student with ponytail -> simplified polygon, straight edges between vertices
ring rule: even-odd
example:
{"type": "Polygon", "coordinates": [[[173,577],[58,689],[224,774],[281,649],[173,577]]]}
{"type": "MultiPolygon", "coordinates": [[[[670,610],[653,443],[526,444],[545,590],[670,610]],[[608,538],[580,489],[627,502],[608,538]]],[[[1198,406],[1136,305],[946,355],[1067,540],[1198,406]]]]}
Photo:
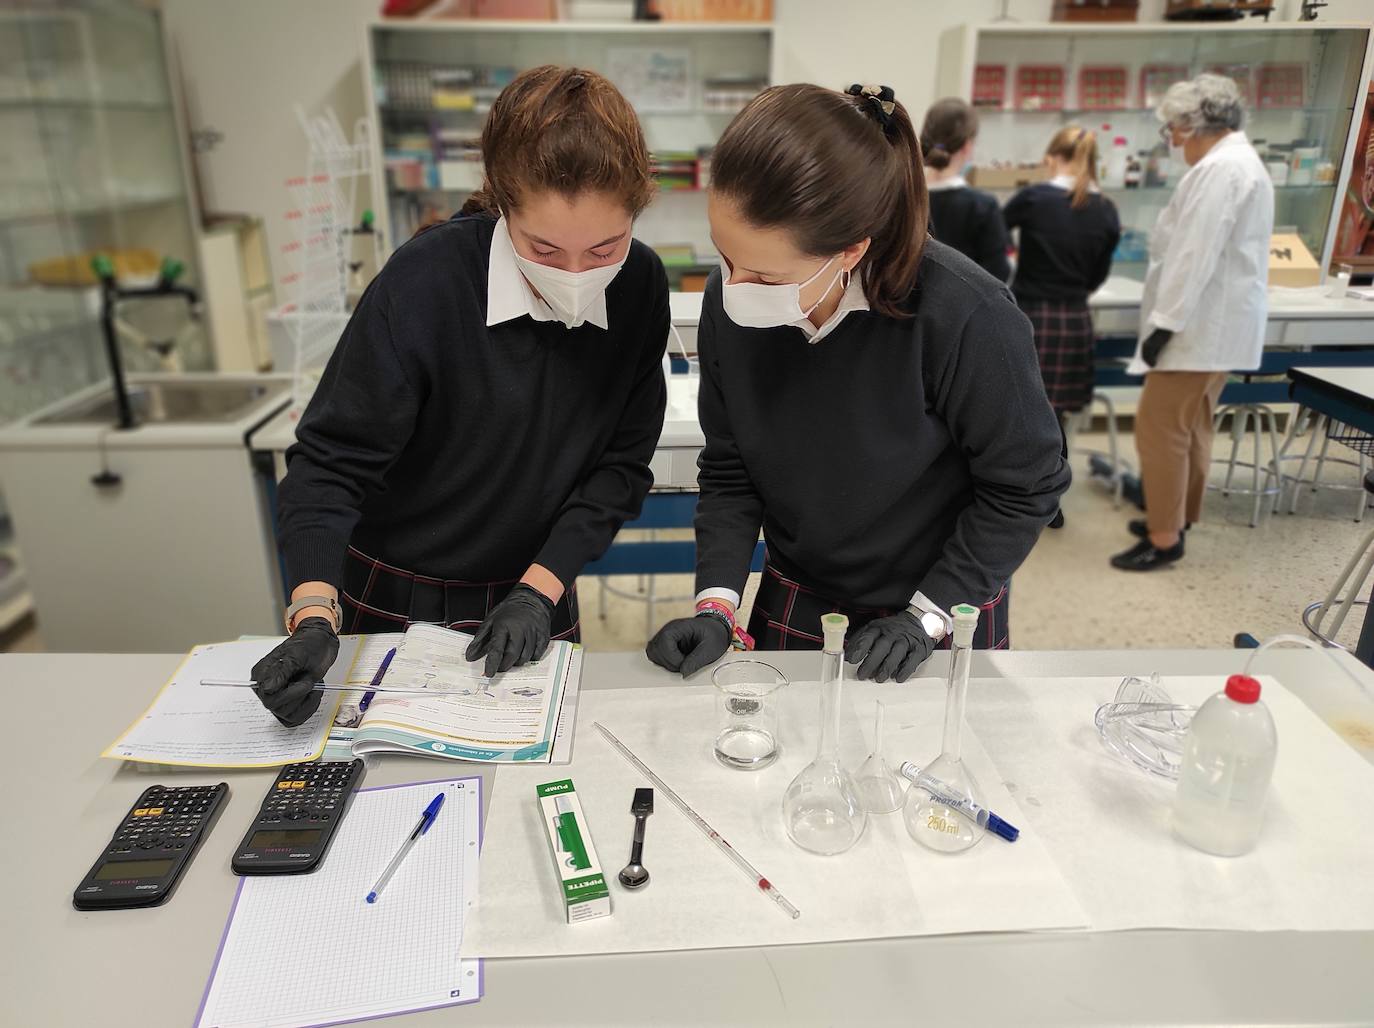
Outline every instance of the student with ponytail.
{"type": "Polygon", "coordinates": [[[1121,229],[1115,206],[1097,190],[1096,173],[1098,154],[1094,133],[1071,124],[1058,130],[1046,150],[1045,162],[1053,177],[1019,191],[1003,210],[1007,229],[1019,231],[1018,258],[1011,290],[1034,327],[1035,343],[1046,391],[1053,407],[1060,415],[1081,410],[1091,402],[1094,379],[1093,353],[1094,335],[1087,299],[1107,278],[1121,229]]]}
{"type": "Polygon", "coordinates": [[[938,101],[927,111],[920,136],[930,203],[931,236],[961,252],[1003,283],[1011,277],[1006,231],[997,200],[991,194],[972,188],[964,177],[963,170],[971,161],[978,130],[978,114],[970,104],[960,98],[946,98],[938,101]]]}
{"type": "Polygon", "coordinates": [[[907,113],[888,87],[856,86],[840,93],[809,84],[766,89],[733,120],[714,149],[708,216],[723,265],[707,284],[698,337],[702,374],[699,408],[704,434],[696,524],[698,613],[665,625],[646,647],[653,662],[688,676],[723,655],[738,632],[735,617],[761,527],[769,555],[747,630],[761,649],[819,649],[821,614],[840,610],[852,620],[846,652],[863,679],[906,681],[947,633],[944,612],[960,601],[984,606],[977,643],[987,647],[1007,646],[1007,583],[1055,511],[1069,480],[1057,425],[1039,380],[1029,326],[1006,288],[950,247],[927,238],[928,206],[919,144],[907,113]]]}
{"type": "Polygon", "coordinates": [[[653,479],[648,466],[661,431],[666,398],[661,361],[670,324],[664,268],[652,250],[632,238],[633,221],[654,195],[648,150],[634,109],[607,79],[591,71],[543,65],[518,75],[496,98],[482,130],[485,183],[459,215],[420,234],[399,248],[365,291],[299,424],[278,498],[278,529],[290,598],[285,640],[252,670],[262,702],[286,725],[299,725],[318,708],[321,694],[313,688],[339,652],[337,633],[397,632],[412,622],[433,622],[476,633],[467,655],[492,675],[541,656],[551,639],[578,639],[577,575],[585,563],[602,555],[623,522],[636,516],[653,479]]]}

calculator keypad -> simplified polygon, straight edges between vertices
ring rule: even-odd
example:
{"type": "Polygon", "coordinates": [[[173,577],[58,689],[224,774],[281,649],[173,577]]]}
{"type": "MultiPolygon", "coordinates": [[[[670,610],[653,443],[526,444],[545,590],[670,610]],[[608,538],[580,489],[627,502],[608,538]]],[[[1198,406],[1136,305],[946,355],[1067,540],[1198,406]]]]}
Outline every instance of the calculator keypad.
{"type": "Polygon", "coordinates": [[[141,796],[136,807],[117,829],[109,849],[112,854],[146,853],[153,850],[171,851],[183,850],[193,845],[196,832],[212,813],[217,786],[169,787],[153,786],[141,796]]]}
{"type": "Polygon", "coordinates": [[[337,819],[355,779],[353,762],[327,762],[290,765],[282,769],[277,781],[264,801],[258,818],[259,822],[276,825],[298,825],[302,822],[321,824],[337,819]]]}

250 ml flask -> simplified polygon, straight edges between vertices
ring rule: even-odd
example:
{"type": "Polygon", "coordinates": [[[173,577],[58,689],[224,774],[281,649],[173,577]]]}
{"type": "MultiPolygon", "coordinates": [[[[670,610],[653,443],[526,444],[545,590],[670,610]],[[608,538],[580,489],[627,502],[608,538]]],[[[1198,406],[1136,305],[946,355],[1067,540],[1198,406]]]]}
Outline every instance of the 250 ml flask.
{"type": "Polygon", "coordinates": [[[1277,751],[1276,729],[1270,712],[1260,700],[1260,683],[1242,674],[1229,677],[1224,691],[1213,695],[1196,711],[1185,737],[1174,808],[1174,832],[1182,839],[1200,850],[1223,856],[1236,856],[1250,851],[1258,840],[1277,751]]]}

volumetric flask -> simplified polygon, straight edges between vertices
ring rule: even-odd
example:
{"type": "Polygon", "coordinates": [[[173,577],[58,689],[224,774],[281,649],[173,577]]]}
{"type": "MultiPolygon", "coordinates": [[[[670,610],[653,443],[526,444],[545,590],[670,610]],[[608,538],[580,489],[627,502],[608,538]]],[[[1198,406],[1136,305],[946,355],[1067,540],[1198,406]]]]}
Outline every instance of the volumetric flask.
{"type": "Polygon", "coordinates": [[[712,673],[718,718],[714,749],[715,758],[726,767],[747,770],[758,770],[771,765],[778,757],[777,725],[778,721],[776,691],[787,683],[785,676],[772,665],[757,660],[741,659],[719,664],[712,673]]]}

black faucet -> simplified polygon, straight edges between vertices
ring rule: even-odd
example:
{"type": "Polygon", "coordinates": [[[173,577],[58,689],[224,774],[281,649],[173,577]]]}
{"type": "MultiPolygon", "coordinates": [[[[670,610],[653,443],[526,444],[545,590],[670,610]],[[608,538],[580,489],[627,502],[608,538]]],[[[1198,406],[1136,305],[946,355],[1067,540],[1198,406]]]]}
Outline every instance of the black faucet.
{"type": "Polygon", "coordinates": [[[138,425],[133,412],[123,366],[115,324],[115,312],[120,301],[128,298],[176,295],[183,297],[188,305],[193,319],[199,319],[200,301],[197,291],[190,286],[177,284],[176,280],[184,272],[184,263],[167,256],[162,262],[157,282],[149,286],[133,287],[121,285],[116,281],[114,263],[107,255],[98,254],[92,259],[91,266],[101,285],[101,324],[107,361],[110,367],[118,414],[117,429],[131,429],[138,425]]]}

